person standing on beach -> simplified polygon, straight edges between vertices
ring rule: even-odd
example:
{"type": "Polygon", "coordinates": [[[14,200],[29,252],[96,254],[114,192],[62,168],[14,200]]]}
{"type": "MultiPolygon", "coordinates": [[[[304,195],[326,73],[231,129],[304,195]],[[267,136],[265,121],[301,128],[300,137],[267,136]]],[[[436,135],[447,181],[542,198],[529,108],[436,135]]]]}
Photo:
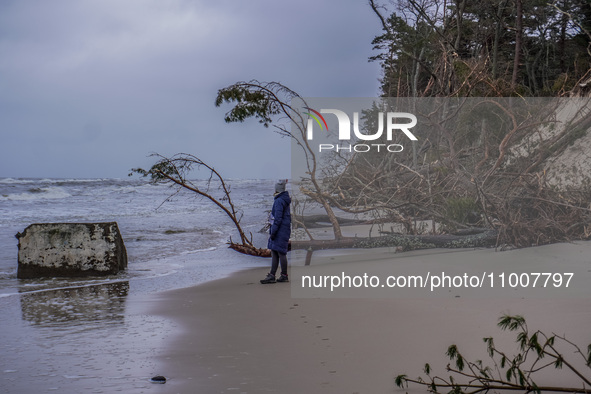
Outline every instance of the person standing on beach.
{"type": "Polygon", "coordinates": [[[288,282],[287,265],[288,263],[286,254],[291,231],[291,220],[290,207],[291,199],[286,188],[287,180],[280,180],[275,185],[274,201],[270,215],[270,225],[268,247],[271,251],[272,262],[270,271],[265,278],[260,281],[263,284],[279,282],[288,282]],[[281,267],[281,276],[276,280],[276,274],[279,264],[281,267]]]}

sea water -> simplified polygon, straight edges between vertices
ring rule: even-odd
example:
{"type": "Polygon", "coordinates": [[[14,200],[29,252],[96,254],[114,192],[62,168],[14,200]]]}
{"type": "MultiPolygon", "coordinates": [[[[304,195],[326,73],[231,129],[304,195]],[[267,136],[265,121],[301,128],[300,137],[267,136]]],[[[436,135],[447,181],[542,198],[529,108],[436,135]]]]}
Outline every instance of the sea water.
{"type": "MultiPolygon", "coordinates": [[[[161,184],[153,184],[142,179],[25,179],[0,178],[0,297],[54,288],[73,287],[101,282],[129,280],[137,290],[150,292],[188,286],[223,276],[255,260],[239,258],[227,250],[228,240],[240,241],[238,233],[229,217],[210,201],[190,191],[161,184]],[[127,250],[129,263],[127,271],[113,277],[78,280],[66,279],[16,280],[18,243],[15,235],[33,223],[104,222],[117,221],[127,250]]],[[[265,224],[272,201],[273,181],[263,180],[229,180],[230,196],[241,218],[241,223],[247,234],[252,233],[254,241],[264,248],[265,238],[259,232],[265,224]]],[[[219,198],[224,198],[219,182],[193,181],[200,188],[219,198]]]]}
{"type": "MultiPolygon", "coordinates": [[[[210,201],[189,191],[160,184],[152,184],[144,179],[32,179],[0,178],[0,393],[77,392],[141,392],[154,389],[148,381],[152,374],[158,374],[154,360],[159,348],[174,330],[174,323],[149,314],[141,305],[162,291],[191,286],[222,277],[243,268],[268,266],[267,259],[242,255],[226,247],[229,240],[239,241],[238,233],[229,217],[210,201]],[[88,222],[117,222],[129,256],[127,270],[108,277],[17,279],[17,234],[33,223],[88,222]]],[[[273,180],[228,180],[230,195],[241,220],[242,227],[258,247],[266,247],[267,234],[259,232],[265,226],[273,198],[273,180]]],[[[219,183],[197,180],[195,185],[220,199],[225,198],[219,183]]]]}

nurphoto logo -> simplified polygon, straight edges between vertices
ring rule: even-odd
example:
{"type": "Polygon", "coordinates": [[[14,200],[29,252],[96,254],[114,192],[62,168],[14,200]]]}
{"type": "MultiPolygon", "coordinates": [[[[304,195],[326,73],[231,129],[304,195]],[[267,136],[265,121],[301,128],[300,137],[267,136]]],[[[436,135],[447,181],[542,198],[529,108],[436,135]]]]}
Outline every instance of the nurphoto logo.
{"type": "MultiPolygon", "coordinates": [[[[409,140],[414,141],[418,140],[414,134],[409,130],[413,127],[417,125],[417,120],[416,116],[410,113],[402,112],[386,112],[385,117],[383,112],[378,112],[378,122],[377,131],[372,134],[361,133],[359,125],[359,112],[353,112],[353,123],[345,111],[335,109],[321,109],[317,111],[309,107],[303,107],[310,112],[304,112],[304,114],[309,116],[307,123],[306,136],[308,141],[313,140],[315,122],[322,132],[325,128],[327,133],[329,132],[327,123],[325,117],[321,114],[331,114],[337,117],[338,125],[338,141],[351,141],[351,123],[353,126],[353,133],[356,140],[367,141],[375,141],[383,137],[384,131],[384,117],[386,125],[385,130],[385,135],[387,142],[393,141],[394,132],[397,130],[401,131],[409,140]]],[[[394,153],[403,151],[403,145],[394,143],[374,143],[338,144],[322,143],[318,145],[319,152],[328,151],[333,151],[338,152],[342,151],[363,153],[373,151],[382,152],[390,152],[394,153]]]]}

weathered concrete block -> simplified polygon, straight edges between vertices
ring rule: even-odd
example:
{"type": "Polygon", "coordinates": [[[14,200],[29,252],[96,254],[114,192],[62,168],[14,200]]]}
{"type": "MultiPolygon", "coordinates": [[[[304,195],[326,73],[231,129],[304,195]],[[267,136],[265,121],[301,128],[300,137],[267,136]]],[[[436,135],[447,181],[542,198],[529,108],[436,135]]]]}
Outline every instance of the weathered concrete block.
{"type": "Polygon", "coordinates": [[[17,277],[21,279],[41,277],[71,277],[115,274],[127,267],[127,253],[116,221],[105,223],[51,223],[33,224],[27,227],[23,232],[15,235],[19,239],[18,250],[18,266],[17,277]]]}

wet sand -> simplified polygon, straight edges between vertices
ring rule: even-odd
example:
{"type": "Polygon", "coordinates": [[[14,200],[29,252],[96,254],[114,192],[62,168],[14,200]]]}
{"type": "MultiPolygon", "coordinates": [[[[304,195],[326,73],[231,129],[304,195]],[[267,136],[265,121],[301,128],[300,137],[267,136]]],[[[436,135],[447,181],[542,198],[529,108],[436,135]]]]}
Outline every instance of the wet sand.
{"type": "MultiPolygon", "coordinates": [[[[354,260],[373,272],[389,271],[393,263],[412,266],[418,264],[431,267],[480,263],[484,268],[494,263],[497,270],[517,270],[522,264],[527,272],[539,265],[554,268],[554,273],[572,269],[577,271],[572,288],[563,292],[532,295],[507,294],[503,291],[483,297],[449,291],[437,297],[343,298],[292,298],[292,286],[297,286],[297,274],[292,274],[292,283],[258,284],[267,269],[246,270],[226,278],[191,288],[162,293],[155,299],[153,313],[176,323],[179,334],[166,342],[161,353],[157,355],[156,370],[170,380],[155,391],[165,393],[360,393],[427,392],[424,388],[415,386],[402,391],[394,386],[394,376],[405,373],[412,377],[420,375],[426,362],[430,363],[435,373],[444,375],[448,360],[444,355],[448,346],[455,342],[467,358],[487,360],[483,337],[493,336],[497,344],[506,347],[509,353],[514,353],[514,334],[504,333],[495,326],[501,314],[517,314],[525,316],[530,328],[563,334],[583,348],[591,342],[591,313],[589,292],[591,276],[591,242],[581,242],[495,253],[491,250],[400,254],[389,258],[381,256],[369,258],[361,254],[348,258],[348,263],[323,264],[323,260],[335,259],[321,256],[308,267],[297,267],[291,271],[327,272],[327,266],[334,273],[354,260]]],[[[547,381],[555,385],[581,385],[573,374],[565,373],[541,373],[539,384],[547,381]]],[[[293,263],[301,264],[294,256],[293,263]]]]}
{"type": "Polygon", "coordinates": [[[54,393],[112,393],[116,392],[135,393],[144,393],[156,389],[149,380],[156,369],[155,356],[161,352],[166,339],[175,332],[173,321],[147,313],[154,302],[151,295],[130,295],[127,281],[105,285],[52,290],[0,298],[1,323],[0,328],[0,393],[23,394],[54,393]]]}

